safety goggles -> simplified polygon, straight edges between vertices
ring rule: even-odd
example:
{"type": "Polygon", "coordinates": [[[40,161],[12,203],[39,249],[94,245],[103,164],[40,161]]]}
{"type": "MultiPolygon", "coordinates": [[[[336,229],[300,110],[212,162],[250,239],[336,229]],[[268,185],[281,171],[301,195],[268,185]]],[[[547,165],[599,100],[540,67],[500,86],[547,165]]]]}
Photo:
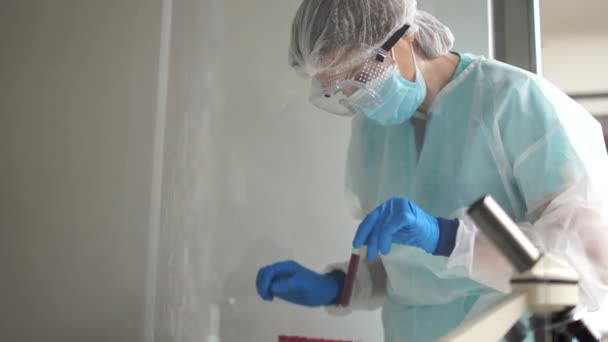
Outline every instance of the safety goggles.
{"type": "Polygon", "coordinates": [[[360,103],[357,99],[366,98],[365,106],[377,106],[384,102],[379,89],[392,74],[397,67],[392,58],[387,58],[392,48],[411,26],[405,24],[387,40],[377,51],[375,56],[355,66],[347,66],[337,70],[316,75],[313,77],[309,99],[312,104],[321,109],[333,114],[345,116],[351,116],[356,114],[360,108],[360,103]]]}

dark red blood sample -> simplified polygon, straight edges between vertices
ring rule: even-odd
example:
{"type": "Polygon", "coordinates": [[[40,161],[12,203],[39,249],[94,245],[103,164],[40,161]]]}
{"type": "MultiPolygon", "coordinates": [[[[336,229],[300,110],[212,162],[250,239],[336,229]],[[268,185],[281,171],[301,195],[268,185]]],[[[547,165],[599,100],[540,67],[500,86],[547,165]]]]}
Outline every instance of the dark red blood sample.
{"type": "Polygon", "coordinates": [[[344,282],[340,299],[340,306],[345,307],[349,305],[356,276],[358,269],[360,258],[360,254],[353,252],[351,255],[346,276],[344,282]]]}

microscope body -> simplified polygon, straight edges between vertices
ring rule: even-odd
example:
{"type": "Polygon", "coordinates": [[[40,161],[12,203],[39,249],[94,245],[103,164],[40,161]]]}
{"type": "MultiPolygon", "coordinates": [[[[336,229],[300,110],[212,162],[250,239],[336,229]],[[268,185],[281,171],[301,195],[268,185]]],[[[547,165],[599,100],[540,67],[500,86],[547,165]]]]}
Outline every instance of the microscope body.
{"type": "MultiPolygon", "coordinates": [[[[529,328],[536,332],[537,339],[552,341],[571,341],[575,339],[581,342],[599,341],[583,322],[584,310],[578,309],[579,277],[576,271],[566,263],[546,254],[542,254],[510,219],[498,204],[489,196],[485,196],[471,206],[468,213],[478,226],[510,262],[516,272],[511,279],[511,293],[499,302],[476,317],[466,322],[450,333],[438,340],[444,342],[498,341],[504,338],[526,313],[532,315],[529,328]]],[[[525,337],[521,337],[516,341],[521,341],[525,337]]]]}

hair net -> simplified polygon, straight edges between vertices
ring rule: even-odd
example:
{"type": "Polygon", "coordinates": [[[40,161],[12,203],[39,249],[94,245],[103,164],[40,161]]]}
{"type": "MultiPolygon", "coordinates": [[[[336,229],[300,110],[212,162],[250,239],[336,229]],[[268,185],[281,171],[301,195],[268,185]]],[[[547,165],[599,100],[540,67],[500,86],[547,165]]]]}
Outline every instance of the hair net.
{"type": "Polygon", "coordinates": [[[449,28],[442,24],[433,16],[425,12],[417,10],[417,2],[413,0],[303,0],[296,14],[292,24],[291,41],[289,49],[289,63],[300,73],[311,76],[326,71],[350,65],[354,65],[372,56],[383,43],[395,32],[405,24],[412,25],[408,32],[414,32],[416,40],[428,57],[433,58],[446,53],[452,48],[454,38],[449,28]]]}

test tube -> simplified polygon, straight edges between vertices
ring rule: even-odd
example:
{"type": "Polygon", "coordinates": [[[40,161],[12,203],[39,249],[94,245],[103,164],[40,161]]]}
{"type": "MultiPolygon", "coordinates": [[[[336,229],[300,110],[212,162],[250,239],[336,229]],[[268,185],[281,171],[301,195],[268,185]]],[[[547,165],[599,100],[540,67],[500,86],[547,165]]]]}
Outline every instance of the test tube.
{"type": "Polygon", "coordinates": [[[357,273],[360,260],[360,249],[357,248],[352,250],[352,251],[346,275],[343,286],[339,305],[343,307],[347,307],[349,306],[353,288],[357,273]]]}

